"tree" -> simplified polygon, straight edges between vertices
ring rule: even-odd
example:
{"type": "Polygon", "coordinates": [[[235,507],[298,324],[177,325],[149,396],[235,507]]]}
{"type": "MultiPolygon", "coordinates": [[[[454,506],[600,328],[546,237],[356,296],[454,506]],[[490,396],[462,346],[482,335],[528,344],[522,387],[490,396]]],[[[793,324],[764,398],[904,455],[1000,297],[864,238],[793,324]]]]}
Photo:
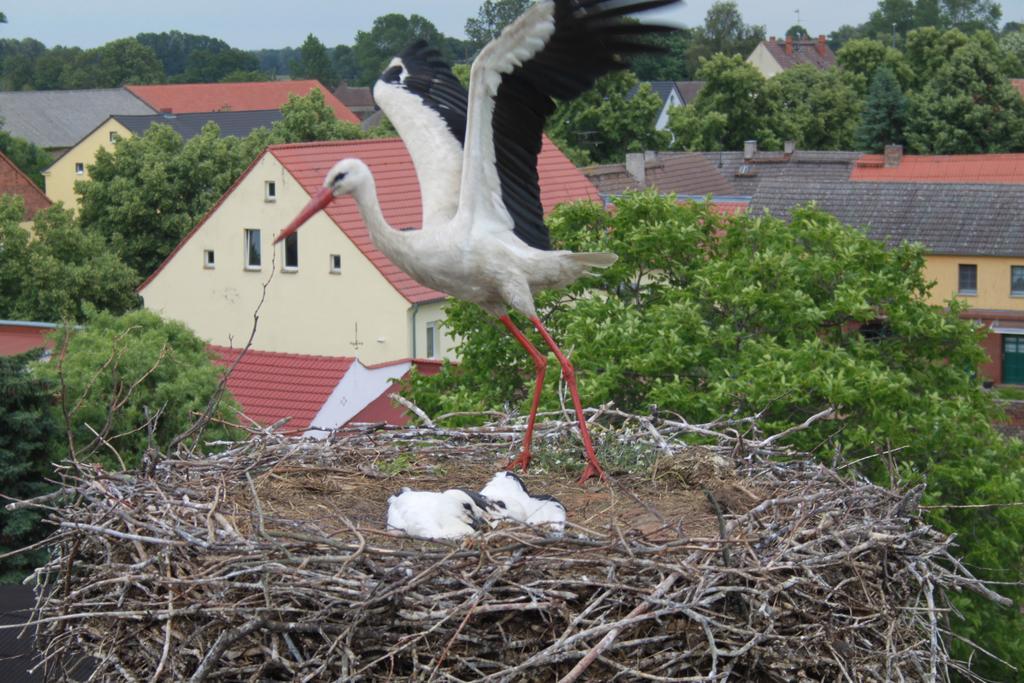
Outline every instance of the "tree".
{"type": "Polygon", "coordinates": [[[282,108],[283,117],[269,130],[259,129],[245,138],[221,137],[219,129],[212,121],[205,125],[200,134],[185,142],[170,126],[154,125],[142,136],[120,140],[113,151],[98,150],[88,181],[78,181],[75,188],[80,197],[80,218],[85,230],[96,232],[106,238],[122,259],[142,277],[151,273],[177,244],[184,235],[214,204],[268,144],[337,139],[353,139],[363,136],[358,125],[340,121],[326,104],[320,91],[316,88],[304,97],[291,97],[282,108]]]}
{"type": "Polygon", "coordinates": [[[359,76],[359,70],[351,47],[343,45],[338,45],[334,49],[331,56],[333,69],[335,73],[341,81],[350,82],[354,82],[359,76]]]}
{"type": "Polygon", "coordinates": [[[736,2],[729,0],[717,0],[706,13],[704,25],[695,29],[693,38],[688,55],[692,71],[696,71],[702,58],[708,58],[718,53],[729,55],[738,54],[746,58],[760,42],[765,39],[765,28],[759,25],[748,25],[744,23],[736,2]]]}
{"type": "Polygon", "coordinates": [[[266,80],[268,75],[258,70],[259,63],[257,58],[249,53],[232,48],[219,51],[212,51],[204,49],[198,49],[190,52],[187,58],[184,72],[171,79],[175,82],[192,83],[208,83],[225,81],[229,75],[246,74],[245,80],[266,80]]]}
{"type": "Polygon", "coordinates": [[[559,103],[547,122],[547,134],[577,163],[606,163],[623,160],[627,152],[663,149],[668,145],[668,133],[654,129],[662,104],[661,99],[645,84],[640,85],[634,75],[627,71],[617,71],[598,79],[593,87],[576,99],[559,103]],[[630,98],[630,91],[639,85],[635,92],[630,98]]]}
{"type": "Polygon", "coordinates": [[[968,37],[956,29],[940,34],[932,28],[911,32],[908,38],[908,53],[922,84],[909,94],[909,114],[906,129],[907,142],[913,152],[925,154],[946,154],[1024,151],[1024,101],[1009,81],[1016,59],[1002,51],[993,36],[987,32],[979,32],[968,37]]]}
{"type": "Polygon", "coordinates": [[[630,68],[640,81],[666,80],[673,81],[690,79],[692,72],[686,55],[693,39],[693,30],[685,28],[681,28],[672,32],[663,34],[655,34],[646,41],[664,51],[657,53],[643,53],[630,58],[630,68]]]}
{"type": "Polygon", "coordinates": [[[144,84],[159,83],[164,80],[163,68],[154,51],[132,37],[112,41],[102,46],[82,52],[75,64],[66,73],[62,86],[68,88],[114,88],[129,84],[144,84]]]}
{"type": "Polygon", "coordinates": [[[941,0],[941,15],[942,25],[947,28],[957,28],[967,32],[973,32],[978,30],[997,31],[1002,14],[1002,10],[997,0],[941,0]]]}
{"type": "Polygon", "coordinates": [[[881,152],[888,144],[904,144],[905,140],[903,132],[906,125],[907,111],[907,101],[893,72],[887,65],[882,65],[876,71],[872,79],[867,101],[855,137],[856,148],[864,151],[881,152]]]}
{"type": "MultiPolygon", "coordinates": [[[[7,497],[25,499],[46,494],[53,487],[45,480],[53,474],[50,462],[51,453],[58,438],[57,423],[51,410],[52,387],[29,371],[29,363],[40,356],[39,351],[16,356],[0,356],[0,488],[7,497]]],[[[50,531],[42,522],[43,512],[28,508],[8,512],[0,505],[0,555],[42,540],[50,531]]],[[[44,548],[0,561],[0,584],[17,583],[35,568],[45,563],[47,554],[44,548]]]]}
{"type": "Polygon", "coordinates": [[[233,50],[224,40],[204,35],[192,34],[173,30],[168,32],[154,33],[139,33],[135,38],[139,43],[152,49],[162,65],[165,75],[170,78],[184,74],[187,69],[190,55],[199,51],[212,55],[233,50]]]}
{"type": "MultiPolygon", "coordinates": [[[[119,316],[104,312],[90,312],[81,329],[63,328],[55,337],[57,358],[50,362],[34,364],[33,371],[41,380],[64,389],[53,410],[69,434],[63,450],[74,453],[81,460],[98,462],[110,470],[137,467],[147,446],[146,413],[157,418],[153,430],[154,446],[164,448],[193,423],[196,414],[205,409],[220,382],[221,370],[213,364],[205,343],[182,323],[164,320],[151,311],[141,309],[119,316]],[[105,443],[97,439],[93,430],[104,437],[105,443]]],[[[215,411],[218,418],[232,420],[237,406],[229,396],[215,411]]],[[[214,424],[206,432],[206,437],[216,439],[232,436],[233,430],[214,424]]]]}
{"type": "Polygon", "coordinates": [[[311,33],[307,37],[300,49],[299,57],[291,66],[291,74],[294,79],[313,79],[317,80],[326,87],[333,90],[337,85],[338,79],[331,59],[324,44],[311,33]]]}
{"type": "Polygon", "coordinates": [[[775,120],[771,127],[779,138],[794,140],[801,149],[828,150],[846,150],[852,147],[855,129],[862,105],[857,88],[857,79],[843,70],[835,69],[822,70],[808,64],[794,66],[768,80],[764,89],[764,95],[770,101],[775,120]]]}
{"type": "Polygon", "coordinates": [[[476,17],[467,19],[465,26],[465,32],[469,40],[470,46],[474,53],[480,50],[491,40],[498,36],[503,28],[515,20],[533,4],[533,0],[485,0],[479,9],[476,17]]]}
{"type": "Polygon", "coordinates": [[[916,26],[914,17],[915,5],[914,0],[880,0],[877,9],[871,12],[868,20],[863,26],[863,33],[867,36],[888,42],[893,32],[902,37],[916,26]]]}
{"type": "Polygon", "coordinates": [[[57,206],[36,213],[32,233],[20,227],[23,205],[21,198],[0,197],[0,318],[55,322],[83,320],[85,308],[91,306],[120,313],[136,306],[139,302],[134,290],[139,278],[132,269],[120,260],[100,235],[83,231],[72,213],[57,206]]]}
{"type": "Polygon", "coordinates": [[[1011,67],[1015,75],[1019,77],[1024,77],[1024,28],[1014,31],[1005,33],[1000,39],[1000,46],[1003,51],[1017,60],[1017,63],[1011,67]]]}
{"type": "Polygon", "coordinates": [[[45,186],[42,172],[53,163],[53,157],[42,148],[24,139],[12,136],[8,132],[0,130],[0,151],[4,154],[41,189],[45,186]]]}
{"type": "Polygon", "coordinates": [[[915,73],[901,52],[877,40],[871,39],[854,39],[846,43],[836,54],[838,66],[844,71],[858,76],[856,84],[860,94],[865,96],[871,80],[879,68],[884,65],[897,77],[901,87],[906,88],[914,81],[915,73]]]}
{"type": "Polygon", "coordinates": [[[788,29],[785,34],[786,37],[790,37],[794,40],[804,40],[808,39],[810,35],[806,28],[799,24],[795,24],[788,29]]]}
{"type": "Polygon", "coordinates": [[[740,55],[717,54],[703,62],[695,76],[706,83],[694,103],[684,107],[672,108],[669,113],[669,129],[675,137],[673,145],[676,149],[705,150],[739,149],[747,139],[757,139],[762,148],[776,148],[781,145],[781,140],[774,130],[777,116],[772,102],[766,92],[766,78],[740,55]]]}
{"type": "MultiPolygon", "coordinates": [[[[675,199],[650,192],[616,199],[614,213],[588,202],[560,207],[547,219],[557,248],[616,252],[619,262],[563,292],[546,292],[537,298],[541,319],[566,348],[573,348],[579,388],[592,406],[611,401],[624,410],[647,412],[652,404],[696,422],[763,411],[764,431],[775,434],[830,406],[839,406],[838,416],[792,438],[796,447],[828,457],[837,452],[859,473],[889,484],[889,471],[876,456],[891,447],[903,482],[927,481],[926,503],[938,506],[1012,502],[1024,499],[1021,442],[1004,440],[991,425],[998,412],[975,373],[985,356],[978,342],[983,333],[959,317],[961,306],[954,301],[946,308],[929,305],[922,249],[912,246],[889,247],[813,208],[796,209],[788,222],[769,216],[723,217],[708,205],[678,205],[675,199]]],[[[528,404],[532,390],[533,363],[495,321],[470,303],[454,302],[445,311],[454,337],[461,339],[458,365],[447,365],[433,378],[417,377],[405,392],[430,414],[528,404]]],[[[1024,542],[1024,508],[1012,506],[976,509],[943,507],[931,513],[928,521],[945,530],[956,530],[959,547],[971,569],[1006,583],[1019,580],[1024,542]]],[[[956,631],[1017,664],[1024,662],[1019,636],[1024,619],[1017,611],[959,595],[955,603],[968,614],[966,621],[951,620],[956,631]]],[[[557,391],[542,393],[543,408],[558,410],[557,391]]],[[[1015,597],[1020,588],[1003,584],[1015,597]]]]}
{"type": "MultiPolygon", "coordinates": [[[[376,18],[369,32],[357,31],[352,51],[359,68],[359,76],[355,85],[370,85],[375,81],[390,60],[402,50],[420,38],[440,49],[444,43],[442,34],[429,20],[417,14],[407,16],[396,13],[390,13],[376,18]]],[[[451,62],[451,55],[444,56],[451,62]]]]}

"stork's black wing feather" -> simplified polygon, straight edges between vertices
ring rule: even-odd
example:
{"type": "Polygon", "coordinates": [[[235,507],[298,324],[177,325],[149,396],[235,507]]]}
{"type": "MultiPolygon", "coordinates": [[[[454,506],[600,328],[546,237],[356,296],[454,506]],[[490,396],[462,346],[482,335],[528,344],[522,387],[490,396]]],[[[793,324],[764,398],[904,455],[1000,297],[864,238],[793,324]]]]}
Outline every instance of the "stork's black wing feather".
{"type": "Polygon", "coordinates": [[[612,71],[629,67],[627,57],[638,53],[657,52],[662,49],[641,40],[647,34],[675,30],[666,26],[640,23],[624,18],[628,15],[674,4],[679,0],[555,0],[555,30],[543,48],[530,59],[503,77],[497,91],[492,124],[496,163],[504,204],[513,218],[515,234],[528,245],[540,249],[551,249],[550,237],[543,219],[537,164],[545,121],[555,108],[554,99],[573,99],[591,87],[596,79],[612,71]]]}
{"type": "Polygon", "coordinates": [[[444,60],[438,50],[428,45],[426,41],[419,40],[408,47],[398,56],[407,67],[408,75],[403,83],[406,89],[420,97],[424,104],[438,113],[460,144],[464,146],[467,120],[468,94],[466,90],[452,72],[450,67],[444,60]]]}

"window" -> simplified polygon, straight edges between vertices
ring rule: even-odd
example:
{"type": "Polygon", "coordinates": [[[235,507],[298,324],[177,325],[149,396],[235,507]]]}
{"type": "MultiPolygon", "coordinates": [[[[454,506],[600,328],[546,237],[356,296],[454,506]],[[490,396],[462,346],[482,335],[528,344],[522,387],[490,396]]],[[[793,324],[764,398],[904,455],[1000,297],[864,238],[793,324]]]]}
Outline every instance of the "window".
{"type": "Polygon", "coordinates": [[[283,267],[284,271],[297,271],[299,263],[298,258],[298,245],[297,243],[298,235],[297,231],[285,238],[283,245],[284,254],[283,267]]]}
{"type": "Polygon", "coordinates": [[[1024,266],[1011,266],[1011,296],[1024,296],[1024,266]]]}
{"type": "Polygon", "coordinates": [[[115,131],[110,131],[109,134],[109,142],[111,143],[115,143],[120,139],[120,135],[115,131]]]}
{"type": "Polygon", "coordinates": [[[962,295],[968,295],[972,296],[977,294],[977,265],[973,264],[959,264],[959,274],[958,293],[962,295]]]}
{"type": "Polygon", "coordinates": [[[276,202],[276,181],[265,181],[265,202],[276,202]]]}
{"type": "Polygon", "coordinates": [[[203,262],[204,268],[211,269],[215,268],[215,254],[213,250],[204,250],[203,255],[203,262]]]}
{"type": "Polygon", "coordinates": [[[75,165],[75,173],[78,175],[83,175],[84,173],[84,163],[82,162],[76,162],[75,165]]]}
{"type": "Polygon", "coordinates": [[[426,323],[426,358],[435,358],[437,355],[439,344],[438,323],[435,321],[426,323]]]}
{"type": "Polygon", "coordinates": [[[261,266],[261,250],[260,229],[246,229],[244,234],[245,236],[244,244],[245,254],[245,267],[249,270],[259,270],[261,266]]]}
{"type": "Polygon", "coordinates": [[[330,272],[336,274],[341,274],[341,258],[340,254],[330,254],[330,272]]]}

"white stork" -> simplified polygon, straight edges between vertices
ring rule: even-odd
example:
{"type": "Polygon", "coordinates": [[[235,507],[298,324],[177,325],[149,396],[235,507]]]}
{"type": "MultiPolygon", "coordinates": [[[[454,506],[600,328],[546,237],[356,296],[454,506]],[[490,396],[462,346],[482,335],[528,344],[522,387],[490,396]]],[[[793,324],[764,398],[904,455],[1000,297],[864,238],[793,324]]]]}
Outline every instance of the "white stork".
{"type": "Polygon", "coordinates": [[[566,520],[566,512],[564,506],[555,497],[544,494],[530,494],[524,482],[512,472],[498,472],[479,493],[486,499],[492,502],[492,506],[503,503],[505,509],[500,509],[497,514],[492,515],[493,518],[505,518],[535,526],[548,526],[558,532],[563,532],[566,520]]]}
{"type": "Polygon", "coordinates": [[[418,283],[477,304],[495,316],[532,357],[536,371],[535,388],[522,451],[509,467],[529,467],[532,435],[547,364],[546,355],[539,352],[509,317],[508,308],[527,317],[556,357],[571,394],[587,461],[580,483],[595,475],[605,476],[594,453],[575,379],[574,369],[538,317],[533,298],[537,290],[567,286],[592,269],[611,266],[618,256],[610,253],[576,253],[552,250],[540,199],[537,166],[545,120],[555,109],[553,98],[572,99],[591,87],[597,77],[627,66],[628,55],[657,50],[640,39],[648,33],[671,31],[670,27],[635,22],[626,15],[676,4],[678,0],[539,0],[483,49],[472,65],[468,95],[435,50],[419,42],[394,59],[373,88],[374,97],[405,142],[417,171],[423,203],[423,229],[408,231],[393,230],[384,219],[369,168],[357,159],[342,159],[327,172],[323,187],[274,242],[283,240],[336,197],[352,193],[375,246],[418,283]]]}
{"type": "Polygon", "coordinates": [[[492,505],[478,493],[461,489],[450,489],[443,492],[416,491],[404,486],[399,493],[389,498],[387,525],[389,529],[401,531],[413,537],[429,539],[456,539],[478,532],[488,518],[487,510],[492,505]]]}

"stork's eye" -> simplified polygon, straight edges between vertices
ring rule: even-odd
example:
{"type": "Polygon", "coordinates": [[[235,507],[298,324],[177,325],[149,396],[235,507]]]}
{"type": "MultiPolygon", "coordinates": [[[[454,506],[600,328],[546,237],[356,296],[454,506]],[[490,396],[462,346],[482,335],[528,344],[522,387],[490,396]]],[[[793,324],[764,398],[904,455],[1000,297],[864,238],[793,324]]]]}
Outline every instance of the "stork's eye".
{"type": "Polygon", "coordinates": [[[341,181],[346,177],[346,173],[344,172],[339,172],[341,173],[336,174],[332,181],[332,185],[337,183],[341,181]]]}

